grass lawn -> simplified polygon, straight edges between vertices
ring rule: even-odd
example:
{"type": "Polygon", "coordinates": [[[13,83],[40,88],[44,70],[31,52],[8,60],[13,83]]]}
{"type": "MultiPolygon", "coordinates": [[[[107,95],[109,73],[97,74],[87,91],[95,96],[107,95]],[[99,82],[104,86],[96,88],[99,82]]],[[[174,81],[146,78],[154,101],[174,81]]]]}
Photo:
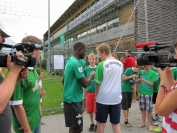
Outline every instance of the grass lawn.
{"type": "Polygon", "coordinates": [[[63,86],[61,82],[62,78],[61,76],[53,76],[49,74],[48,74],[46,70],[43,70],[44,74],[44,76],[42,80],[43,91],[44,90],[46,91],[46,95],[43,96],[42,109],[43,111],[48,110],[56,109],[57,108],[61,108],[61,104],[63,101],[63,86]]]}
{"type": "Polygon", "coordinates": [[[43,89],[47,90],[46,91],[46,95],[43,96],[43,110],[48,109],[56,108],[60,108],[61,106],[62,101],[63,103],[63,86],[61,82],[62,81],[57,80],[59,81],[55,80],[43,80],[42,85],[43,83],[43,89]]]}

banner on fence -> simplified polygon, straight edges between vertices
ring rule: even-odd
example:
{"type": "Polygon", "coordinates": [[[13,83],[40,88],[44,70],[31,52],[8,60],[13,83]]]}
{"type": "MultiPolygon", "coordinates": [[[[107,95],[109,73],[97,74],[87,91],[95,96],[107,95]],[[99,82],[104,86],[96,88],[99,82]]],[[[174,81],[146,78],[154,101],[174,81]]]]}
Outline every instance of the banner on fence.
{"type": "Polygon", "coordinates": [[[54,55],[54,69],[64,69],[64,59],[63,55],[54,55]]]}

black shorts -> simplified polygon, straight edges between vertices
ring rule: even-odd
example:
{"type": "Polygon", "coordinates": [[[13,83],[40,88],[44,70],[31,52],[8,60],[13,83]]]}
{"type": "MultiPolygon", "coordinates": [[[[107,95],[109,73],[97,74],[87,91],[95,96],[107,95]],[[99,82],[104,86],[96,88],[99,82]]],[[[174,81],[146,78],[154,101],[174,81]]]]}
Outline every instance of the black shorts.
{"type": "Polygon", "coordinates": [[[83,127],[83,119],[82,112],[82,108],[81,103],[83,102],[72,103],[70,104],[66,102],[64,102],[64,111],[65,121],[66,127],[83,127]]]}
{"type": "Polygon", "coordinates": [[[122,109],[125,110],[129,110],[127,109],[131,108],[132,98],[132,92],[122,92],[122,100],[121,105],[122,103],[122,109]]]}
{"type": "Polygon", "coordinates": [[[106,123],[108,115],[109,115],[110,121],[112,124],[119,124],[120,122],[121,105],[120,103],[115,105],[106,105],[98,103],[96,103],[97,112],[96,113],[96,121],[100,122],[101,123],[106,123]]]}
{"type": "Polygon", "coordinates": [[[154,105],[156,103],[156,99],[158,92],[153,92],[153,99],[152,100],[154,105]]]}

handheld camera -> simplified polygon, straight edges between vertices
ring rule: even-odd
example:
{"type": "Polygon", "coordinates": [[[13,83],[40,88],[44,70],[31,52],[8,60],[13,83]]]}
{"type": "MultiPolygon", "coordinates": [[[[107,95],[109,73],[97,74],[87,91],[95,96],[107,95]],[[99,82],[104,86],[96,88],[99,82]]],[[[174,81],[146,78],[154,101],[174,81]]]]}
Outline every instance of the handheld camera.
{"type": "Polygon", "coordinates": [[[146,42],[142,43],[136,44],[136,48],[144,48],[142,49],[146,52],[145,53],[139,54],[137,56],[137,62],[139,66],[148,65],[154,65],[154,66],[163,68],[168,66],[171,67],[176,67],[177,65],[177,61],[175,58],[174,60],[175,53],[174,44],[172,43],[161,43],[149,42],[146,42]]]}
{"type": "MultiPolygon", "coordinates": [[[[16,64],[21,65],[27,67],[34,67],[36,63],[36,57],[33,55],[28,54],[28,52],[32,52],[35,48],[36,49],[42,50],[43,49],[42,45],[30,43],[31,42],[27,42],[23,43],[18,43],[14,46],[6,44],[1,44],[0,42],[0,51],[3,46],[7,48],[16,48],[17,51],[21,51],[24,55],[26,57],[18,56],[14,53],[10,53],[9,55],[11,56],[11,61],[15,63],[16,64]]],[[[9,54],[3,53],[1,51],[0,56],[0,67],[7,67],[6,62],[7,64],[7,55],[9,54]]]]}

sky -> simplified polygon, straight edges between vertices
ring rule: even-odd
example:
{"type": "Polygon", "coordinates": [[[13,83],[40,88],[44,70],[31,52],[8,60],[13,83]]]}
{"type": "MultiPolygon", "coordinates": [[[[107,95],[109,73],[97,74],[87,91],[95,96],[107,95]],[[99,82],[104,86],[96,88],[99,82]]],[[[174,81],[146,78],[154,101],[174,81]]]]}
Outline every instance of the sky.
{"type": "Polygon", "coordinates": [[[48,1],[50,1],[50,26],[63,14],[74,1],[74,0],[25,0],[0,0],[0,21],[4,26],[7,32],[13,37],[9,38],[13,40],[17,43],[19,43],[24,36],[29,35],[34,35],[41,39],[43,39],[43,35],[48,29],[48,1]]]}

